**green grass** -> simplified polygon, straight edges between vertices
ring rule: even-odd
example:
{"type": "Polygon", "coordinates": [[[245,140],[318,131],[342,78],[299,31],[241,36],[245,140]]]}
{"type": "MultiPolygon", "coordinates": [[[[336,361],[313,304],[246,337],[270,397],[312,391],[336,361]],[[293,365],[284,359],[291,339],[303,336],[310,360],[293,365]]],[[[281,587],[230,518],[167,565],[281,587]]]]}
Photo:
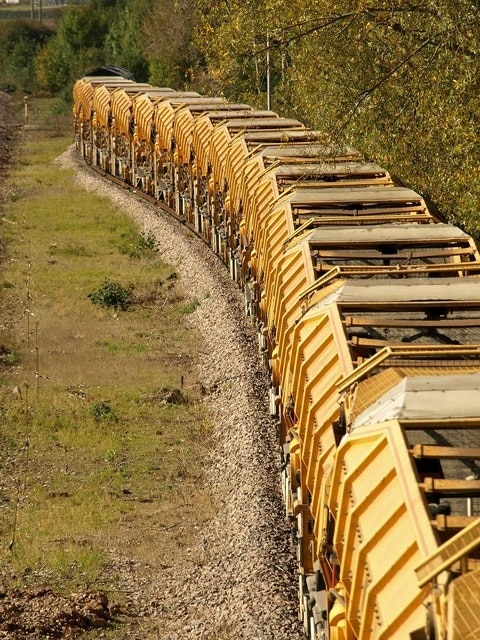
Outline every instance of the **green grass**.
{"type": "MultiPolygon", "coordinates": [[[[202,471],[201,462],[208,444],[209,429],[204,410],[192,390],[196,382],[192,363],[201,344],[182,321],[200,302],[187,300],[172,269],[153,251],[151,239],[142,236],[131,220],[106,200],[85,192],[75,184],[73,173],[52,163],[71,142],[70,137],[51,136],[52,130],[32,129],[21,160],[9,178],[12,195],[1,214],[6,221],[1,228],[8,252],[1,271],[3,333],[0,342],[12,355],[10,362],[0,360],[0,482],[3,507],[0,513],[0,581],[7,585],[33,582],[39,569],[49,574],[51,583],[66,591],[99,582],[109,540],[121,545],[118,536],[127,521],[137,523],[138,535],[142,535],[142,527],[163,512],[185,514],[185,493],[193,494],[202,471]],[[88,295],[107,279],[133,285],[134,302],[126,311],[94,305],[88,295]],[[163,405],[159,399],[161,388],[179,387],[183,383],[188,402],[183,405],[163,405]]],[[[45,122],[49,122],[47,102],[34,106],[45,122]]],[[[158,554],[162,543],[157,539],[141,553],[158,554]]],[[[50,105],[50,126],[55,127],[55,105],[50,105]]]]}

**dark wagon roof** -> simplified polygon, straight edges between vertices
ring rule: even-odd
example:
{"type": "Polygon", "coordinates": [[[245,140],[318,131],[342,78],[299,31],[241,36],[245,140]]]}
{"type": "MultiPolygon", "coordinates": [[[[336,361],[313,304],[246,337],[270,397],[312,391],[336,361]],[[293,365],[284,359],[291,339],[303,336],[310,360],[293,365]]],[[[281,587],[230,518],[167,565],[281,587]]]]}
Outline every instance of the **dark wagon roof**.
{"type": "Polygon", "coordinates": [[[85,75],[89,77],[95,76],[120,76],[126,79],[133,79],[132,73],[126,69],[118,66],[112,65],[107,65],[103,66],[100,66],[92,70],[85,74],[85,75]]]}

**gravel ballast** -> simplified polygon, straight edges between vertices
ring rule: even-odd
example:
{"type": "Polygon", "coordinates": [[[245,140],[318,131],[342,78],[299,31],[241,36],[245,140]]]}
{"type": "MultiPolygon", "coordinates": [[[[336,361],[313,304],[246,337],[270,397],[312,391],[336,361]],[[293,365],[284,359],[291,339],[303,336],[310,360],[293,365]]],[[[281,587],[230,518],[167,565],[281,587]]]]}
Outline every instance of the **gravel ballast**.
{"type": "Polygon", "coordinates": [[[148,577],[137,575],[134,563],[112,552],[112,566],[126,586],[133,610],[149,623],[150,630],[144,635],[136,628],[134,637],[180,640],[184,638],[266,640],[295,640],[303,637],[297,618],[297,581],[288,525],[285,521],[280,489],[280,459],[274,423],[269,415],[267,401],[268,380],[259,358],[255,329],[243,312],[243,297],[237,286],[231,282],[226,269],[204,244],[179,223],[155,207],[93,173],[71,148],[57,160],[61,167],[75,169],[78,185],[108,199],[136,220],[142,232],[154,235],[161,258],[174,266],[189,297],[201,303],[189,317],[192,327],[203,336],[207,348],[201,356],[199,377],[212,390],[207,399],[214,431],[212,452],[205,469],[205,483],[217,508],[215,515],[206,527],[199,528],[198,541],[187,553],[188,560],[180,566],[169,567],[148,577]]]}

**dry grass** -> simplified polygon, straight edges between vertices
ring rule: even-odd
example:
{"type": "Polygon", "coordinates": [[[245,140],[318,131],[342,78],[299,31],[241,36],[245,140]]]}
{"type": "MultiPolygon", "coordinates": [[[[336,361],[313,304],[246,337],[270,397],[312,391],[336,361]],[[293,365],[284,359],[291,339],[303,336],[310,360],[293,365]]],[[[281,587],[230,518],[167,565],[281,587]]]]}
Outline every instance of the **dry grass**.
{"type": "Polygon", "coordinates": [[[22,160],[10,178],[11,197],[3,213],[2,234],[7,240],[7,257],[0,274],[2,300],[0,345],[9,353],[0,360],[0,410],[3,427],[0,436],[0,556],[3,567],[1,578],[5,585],[35,584],[46,578],[64,591],[100,583],[107,550],[116,548],[150,563],[162,563],[162,550],[178,554],[213,511],[207,495],[195,487],[202,472],[201,461],[208,446],[209,429],[204,410],[191,391],[197,383],[194,364],[199,342],[181,321],[199,302],[186,299],[169,266],[144,244],[132,222],[108,202],[76,188],[71,173],[53,165],[54,158],[71,143],[69,138],[53,137],[43,130],[32,130],[22,160]],[[93,305],[88,295],[107,279],[134,285],[135,303],[126,311],[93,305]],[[180,386],[182,380],[189,402],[181,405],[161,405],[159,389],[180,386]]]}

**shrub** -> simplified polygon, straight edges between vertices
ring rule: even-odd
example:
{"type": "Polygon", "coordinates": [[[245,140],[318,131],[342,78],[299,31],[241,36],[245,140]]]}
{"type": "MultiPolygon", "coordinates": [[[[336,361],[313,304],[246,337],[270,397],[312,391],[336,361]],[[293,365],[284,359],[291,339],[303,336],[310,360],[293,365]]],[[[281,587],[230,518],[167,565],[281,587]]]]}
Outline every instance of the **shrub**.
{"type": "Polygon", "coordinates": [[[100,288],[88,294],[88,296],[94,305],[95,304],[106,307],[113,307],[118,309],[126,310],[132,303],[132,295],[134,287],[131,283],[126,287],[117,282],[106,279],[100,288]]]}

